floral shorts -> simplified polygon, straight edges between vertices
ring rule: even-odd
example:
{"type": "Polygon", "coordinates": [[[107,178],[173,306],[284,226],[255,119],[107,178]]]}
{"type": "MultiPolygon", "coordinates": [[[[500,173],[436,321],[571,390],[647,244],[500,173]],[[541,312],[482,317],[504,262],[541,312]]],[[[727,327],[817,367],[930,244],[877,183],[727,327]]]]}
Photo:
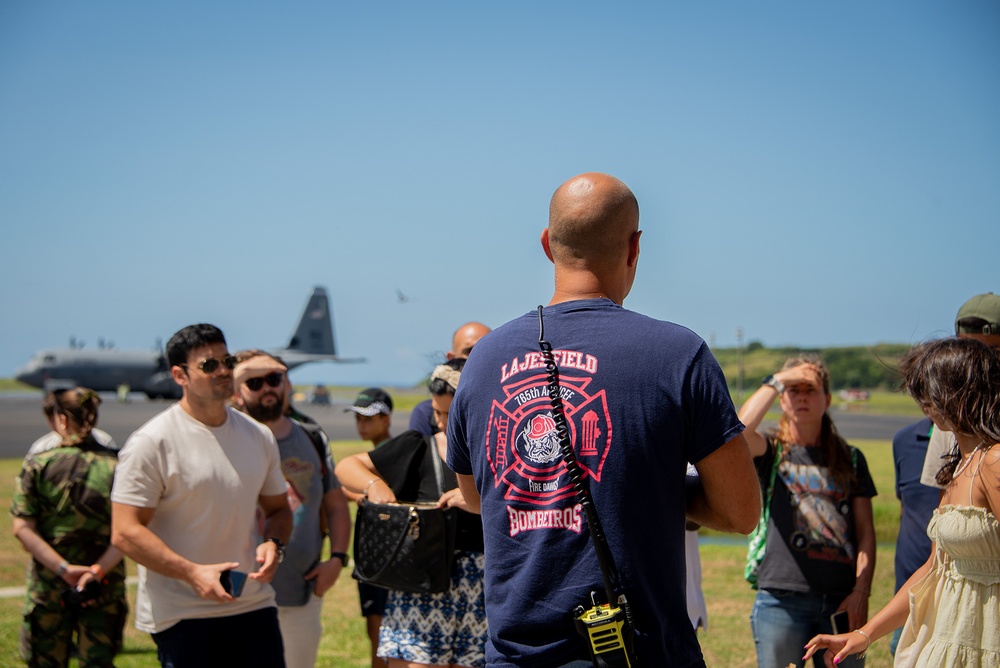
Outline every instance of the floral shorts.
{"type": "Polygon", "coordinates": [[[458,552],[452,574],[452,584],[449,591],[437,594],[415,594],[393,590],[389,592],[379,636],[378,656],[428,664],[450,664],[479,668],[485,665],[485,646],[487,631],[483,589],[484,559],[482,552],[458,552]]]}

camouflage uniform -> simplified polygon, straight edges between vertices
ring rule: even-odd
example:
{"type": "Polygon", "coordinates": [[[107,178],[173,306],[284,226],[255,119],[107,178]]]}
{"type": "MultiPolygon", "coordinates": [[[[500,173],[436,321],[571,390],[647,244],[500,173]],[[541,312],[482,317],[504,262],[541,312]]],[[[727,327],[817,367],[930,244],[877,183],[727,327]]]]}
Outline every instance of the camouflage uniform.
{"type": "MultiPolygon", "coordinates": [[[[42,453],[25,462],[16,483],[11,512],[12,516],[33,520],[38,534],[71,564],[88,565],[95,563],[110,544],[111,520],[110,494],[116,461],[115,454],[106,450],[90,438],[79,444],[42,453]]],[[[33,559],[28,574],[27,598],[21,635],[21,654],[30,666],[66,666],[75,640],[80,668],[95,666],[112,666],[113,657],[120,650],[127,611],[124,561],[106,575],[99,597],[89,607],[76,609],[62,605],[61,596],[70,587],[57,575],[33,559]]]]}

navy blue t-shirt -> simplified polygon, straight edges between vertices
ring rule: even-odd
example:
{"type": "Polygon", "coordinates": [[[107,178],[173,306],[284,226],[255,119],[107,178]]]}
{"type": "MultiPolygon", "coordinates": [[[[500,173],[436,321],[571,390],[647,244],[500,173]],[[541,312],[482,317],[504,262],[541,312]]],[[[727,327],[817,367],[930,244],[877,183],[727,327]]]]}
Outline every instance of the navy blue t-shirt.
{"type": "MultiPolygon", "coordinates": [[[[699,461],[742,432],[720,367],[702,339],[683,327],[631,312],[604,298],[563,303],[544,308],[545,337],[552,345],[559,370],[561,393],[577,457],[585,470],[594,501],[635,614],[637,652],[646,665],[702,666],[701,652],[686,610],[684,544],[686,463],[699,461]]],[[[604,590],[586,520],[570,486],[558,448],[543,359],[538,348],[538,313],[530,312],[479,340],[463,372],[450,414],[448,463],[455,472],[473,476],[482,499],[486,563],[485,591],[489,630],[487,661],[489,666],[550,667],[588,654],[572,623],[572,612],[577,605],[589,606],[589,592],[604,590]]]]}
{"type": "Polygon", "coordinates": [[[941,490],[921,484],[920,479],[933,423],[928,417],[898,431],[893,440],[893,453],[896,477],[896,495],[902,503],[901,520],[896,544],[895,565],[897,592],[916,570],[926,562],[931,553],[931,541],[927,534],[927,527],[934,509],[939,505],[941,490]]]}

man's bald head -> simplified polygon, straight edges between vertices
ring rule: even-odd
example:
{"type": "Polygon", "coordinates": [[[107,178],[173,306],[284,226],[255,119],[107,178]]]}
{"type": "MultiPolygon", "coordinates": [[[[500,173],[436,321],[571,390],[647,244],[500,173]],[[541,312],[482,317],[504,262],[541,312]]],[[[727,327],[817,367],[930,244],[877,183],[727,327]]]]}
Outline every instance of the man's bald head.
{"type": "Polygon", "coordinates": [[[558,188],[551,199],[548,232],[548,241],[553,261],[559,264],[580,264],[586,266],[618,264],[627,254],[629,241],[638,229],[639,207],[634,194],[622,181],[610,175],[598,173],[585,173],[572,178],[558,188]]]}
{"type": "Polygon", "coordinates": [[[491,332],[490,327],[478,322],[468,322],[459,327],[454,333],[453,338],[452,349],[446,354],[446,358],[450,360],[458,358],[468,358],[474,346],[482,337],[491,332]]]}

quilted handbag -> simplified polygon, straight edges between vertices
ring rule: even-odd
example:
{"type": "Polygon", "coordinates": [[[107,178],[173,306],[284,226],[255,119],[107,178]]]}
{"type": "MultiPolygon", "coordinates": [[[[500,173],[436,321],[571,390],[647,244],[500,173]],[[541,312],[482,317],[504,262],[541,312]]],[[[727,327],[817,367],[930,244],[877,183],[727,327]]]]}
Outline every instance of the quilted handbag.
{"type": "Polygon", "coordinates": [[[359,503],[354,540],[354,554],[355,566],[353,577],[361,581],[384,588],[416,593],[438,593],[450,589],[454,553],[457,513],[455,508],[437,508],[433,504],[405,503],[378,504],[362,499],[359,503]]]}

